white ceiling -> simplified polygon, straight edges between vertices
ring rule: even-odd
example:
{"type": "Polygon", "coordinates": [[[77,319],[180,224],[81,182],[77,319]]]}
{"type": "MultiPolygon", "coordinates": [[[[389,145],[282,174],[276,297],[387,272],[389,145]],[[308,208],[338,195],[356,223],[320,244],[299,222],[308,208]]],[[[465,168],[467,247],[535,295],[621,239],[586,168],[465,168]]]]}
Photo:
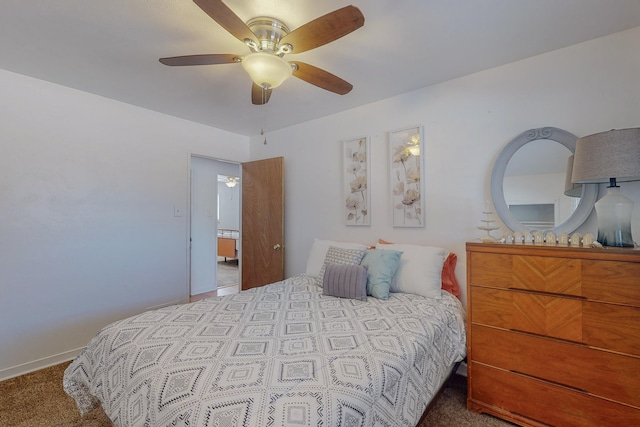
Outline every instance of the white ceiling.
{"type": "MultiPolygon", "coordinates": [[[[223,29],[190,0],[2,0],[0,15],[0,68],[52,82],[248,136],[257,135],[263,126],[269,131],[328,115],[368,103],[640,25],[640,0],[352,0],[365,16],[365,26],[334,42],[305,53],[284,57],[300,60],[324,69],[352,83],[355,89],[342,97],[293,78],[276,88],[267,106],[253,106],[250,100],[251,81],[239,64],[186,67],[168,67],[157,62],[160,57],[207,53],[247,54],[249,49],[223,29]]],[[[243,20],[262,15],[277,17],[292,29],[320,16],[349,4],[349,0],[226,0],[226,4],[243,20]]]]}

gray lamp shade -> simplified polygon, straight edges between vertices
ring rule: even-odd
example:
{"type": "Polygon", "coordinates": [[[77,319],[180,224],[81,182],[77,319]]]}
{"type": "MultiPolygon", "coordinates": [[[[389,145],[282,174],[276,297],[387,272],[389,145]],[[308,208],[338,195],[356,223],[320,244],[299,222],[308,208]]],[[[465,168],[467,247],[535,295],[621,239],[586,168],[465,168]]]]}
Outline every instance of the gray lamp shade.
{"type": "Polygon", "coordinates": [[[582,184],[572,183],[572,177],[574,157],[573,155],[568,158],[566,171],[565,182],[565,186],[564,195],[571,197],[581,197],[582,193],[582,184]]]}
{"type": "Polygon", "coordinates": [[[606,195],[595,203],[598,226],[598,242],[605,246],[626,247],[635,247],[632,235],[631,222],[633,207],[633,202],[622,195],[617,182],[640,180],[640,128],[613,130],[577,139],[574,157],[572,179],[572,183],[595,183],[610,182],[606,195]]]}
{"type": "Polygon", "coordinates": [[[620,182],[640,180],[640,127],[627,129],[613,130],[579,138],[576,143],[573,167],[572,183],[600,183],[609,182],[612,177],[620,182]]]}

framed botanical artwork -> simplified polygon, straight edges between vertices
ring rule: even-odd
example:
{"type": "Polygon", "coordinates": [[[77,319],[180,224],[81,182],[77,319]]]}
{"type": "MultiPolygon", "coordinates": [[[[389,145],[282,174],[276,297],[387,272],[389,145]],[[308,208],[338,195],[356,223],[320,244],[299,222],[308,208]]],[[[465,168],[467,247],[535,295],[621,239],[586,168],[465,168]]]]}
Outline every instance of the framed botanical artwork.
{"type": "Polygon", "coordinates": [[[417,126],[389,132],[390,158],[390,172],[392,211],[392,221],[394,227],[424,227],[423,195],[424,189],[424,148],[422,126],[417,126]]]}
{"type": "Polygon", "coordinates": [[[368,137],[359,138],[343,141],[343,195],[345,224],[349,225],[366,226],[370,225],[370,190],[369,186],[370,178],[370,173],[369,169],[370,161],[370,143],[368,137]]]}

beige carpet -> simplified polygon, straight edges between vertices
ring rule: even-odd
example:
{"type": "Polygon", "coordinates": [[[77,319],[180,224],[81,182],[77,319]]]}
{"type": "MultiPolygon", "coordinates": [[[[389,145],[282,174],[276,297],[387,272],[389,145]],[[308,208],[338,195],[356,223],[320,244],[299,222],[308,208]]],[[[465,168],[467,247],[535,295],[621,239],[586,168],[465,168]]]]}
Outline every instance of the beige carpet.
{"type": "Polygon", "coordinates": [[[78,426],[94,427],[113,426],[102,410],[95,410],[81,418],[73,400],[64,393],[62,386],[62,379],[64,370],[69,363],[65,363],[1,382],[0,383],[0,427],[55,427],[78,426]]]}
{"type": "MultiPolygon", "coordinates": [[[[16,378],[0,382],[0,427],[65,427],[69,426],[108,427],[113,425],[101,409],[96,409],[81,419],[72,399],[65,394],[62,388],[63,371],[69,363],[64,363],[16,378]]],[[[464,377],[454,376],[448,387],[444,390],[427,417],[419,427],[505,427],[513,425],[490,416],[471,413],[466,410],[465,402],[466,396],[466,383],[464,377]]]]}

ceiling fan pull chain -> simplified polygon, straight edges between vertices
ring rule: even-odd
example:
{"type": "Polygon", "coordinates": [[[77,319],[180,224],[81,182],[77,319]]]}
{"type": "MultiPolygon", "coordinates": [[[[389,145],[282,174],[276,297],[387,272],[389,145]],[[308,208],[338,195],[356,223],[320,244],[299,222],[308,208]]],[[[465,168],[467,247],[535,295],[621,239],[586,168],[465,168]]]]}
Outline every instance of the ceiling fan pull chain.
{"type": "Polygon", "coordinates": [[[267,88],[264,86],[262,86],[262,104],[264,108],[263,121],[263,125],[261,131],[261,136],[265,134],[263,145],[267,145],[267,139],[264,130],[264,124],[266,121],[266,110],[267,106],[265,105],[266,103],[267,88]]]}

